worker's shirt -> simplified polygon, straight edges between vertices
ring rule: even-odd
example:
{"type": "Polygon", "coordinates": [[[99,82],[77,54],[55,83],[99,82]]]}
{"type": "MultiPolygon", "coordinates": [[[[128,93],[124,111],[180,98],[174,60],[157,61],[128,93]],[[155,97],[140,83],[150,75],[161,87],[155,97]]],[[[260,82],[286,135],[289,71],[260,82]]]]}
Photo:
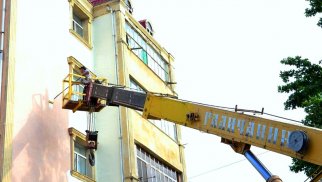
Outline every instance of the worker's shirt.
{"type": "Polygon", "coordinates": [[[80,82],[81,80],[81,83],[86,84],[87,84],[91,82],[91,77],[90,72],[86,69],[83,73],[82,77],[83,76],[86,78],[81,78],[80,82]]]}

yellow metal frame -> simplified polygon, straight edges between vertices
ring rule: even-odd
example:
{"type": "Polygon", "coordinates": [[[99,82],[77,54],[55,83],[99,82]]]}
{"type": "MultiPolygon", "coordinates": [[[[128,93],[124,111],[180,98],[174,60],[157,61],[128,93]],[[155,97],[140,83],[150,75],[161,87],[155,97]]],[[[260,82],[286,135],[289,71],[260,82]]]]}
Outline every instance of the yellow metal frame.
{"type": "MultiPolygon", "coordinates": [[[[80,78],[85,78],[82,76],[77,74],[73,74],[71,73],[67,75],[63,81],[63,94],[62,92],[63,98],[62,96],[63,102],[63,106],[67,103],[65,102],[71,101],[73,96],[74,96],[82,97],[86,95],[72,88],[76,85],[80,85],[82,84],[78,81],[72,81],[75,80],[75,76],[77,78],[76,80],[80,78]],[[69,89],[66,89],[67,88],[69,89]]],[[[104,78],[97,78],[99,77],[91,79],[94,81],[97,80],[101,82],[104,85],[106,85],[106,79],[104,78]]],[[[78,100],[79,103],[78,104],[73,110],[74,113],[81,105],[82,103],[82,100],[78,100]]]]}
{"type": "Polygon", "coordinates": [[[78,92],[74,91],[73,89],[73,85],[80,85],[80,82],[74,81],[72,81],[74,76],[81,78],[85,78],[83,76],[75,74],[71,74],[71,73],[69,74],[64,78],[63,83],[63,103],[66,100],[71,100],[71,98],[73,95],[84,96],[85,94],[78,92]],[[67,88],[69,89],[66,89],[67,88]]]}
{"type": "Polygon", "coordinates": [[[175,123],[195,129],[216,135],[234,142],[240,142],[252,145],[289,156],[304,160],[318,165],[322,165],[322,152],[321,148],[322,144],[322,130],[320,129],[281,122],[239,113],[220,109],[211,106],[160,96],[154,95],[149,93],[145,103],[143,117],[146,118],[158,118],[168,120],[175,123]],[[302,131],[306,133],[309,139],[309,144],[307,150],[303,154],[295,152],[287,147],[288,138],[291,131],[302,131]]]}
{"type": "MultiPolygon", "coordinates": [[[[68,60],[69,68],[69,74],[63,79],[62,90],[62,98],[63,108],[65,108],[66,104],[71,101],[73,96],[77,96],[77,98],[84,98],[82,97],[86,95],[85,94],[80,92],[79,91],[74,89],[74,85],[78,86],[82,85],[80,81],[77,81],[82,78],[86,78],[85,77],[73,72],[80,70],[80,68],[84,65],[74,58],[75,57],[69,56],[67,62],[68,60]]],[[[90,71],[92,81],[98,81],[104,85],[107,85],[107,80],[106,78],[98,77],[90,71]]],[[[73,102],[78,102],[72,110],[75,112],[81,107],[83,103],[82,99],[78,99],[73,102]]],[[[107,102],[104,100],[99,100],[100,104],[104,104],[107,102]]]]}

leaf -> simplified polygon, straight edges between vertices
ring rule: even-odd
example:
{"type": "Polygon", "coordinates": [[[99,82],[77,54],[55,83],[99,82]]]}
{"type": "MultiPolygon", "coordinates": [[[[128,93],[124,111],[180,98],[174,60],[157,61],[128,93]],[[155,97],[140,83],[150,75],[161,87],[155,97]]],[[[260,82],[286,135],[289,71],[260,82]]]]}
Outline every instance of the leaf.
{"type": "MultiPolygon", "coordinates": [[[[312,64],[308,59],[303,59],[299,56],[293,57],[289,57],[280,61],[283,64],[292,67],[292,69],[286,70],[280,72],[280,77],[285,85],[278,86],[278,92],[283,93],[288,93],[289,95],[288,99],[284,102],[284,106],[286,110],[290,109],[303,108],[307,114],[302,123],[308,126],[322,128],[322,67],[316,64],[312,64]]],[[[293,163],[290,167],[290,170],[296,172],[304,171],[306,175],[310,176],[318,166],[297,159],[293,159],[293,163]]],[[[318,63],[321,64],[322,60],[318,63]]]]}

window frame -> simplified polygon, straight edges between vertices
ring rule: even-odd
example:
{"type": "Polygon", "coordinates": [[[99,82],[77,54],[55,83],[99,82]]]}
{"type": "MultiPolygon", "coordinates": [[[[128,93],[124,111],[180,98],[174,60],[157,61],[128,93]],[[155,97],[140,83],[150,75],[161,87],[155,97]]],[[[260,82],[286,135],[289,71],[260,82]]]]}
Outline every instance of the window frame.
{"type": "Polygon", "coordinates": [[[132,14],[133,13],[133,9],[131,0],[124,0],[124,2],[127,8],[129,13],[132,14]]]}
{"type": "MultiPolygon", "coordinates": [[[[87,47],[92,50],[92,26],[93,16],[91,12],[93,7],[92,6],[88,1],[80,0],[70,0],[70,27],[69,32],[74,36],[87,47]],[[75,14],[81,21],[82,19],[82,24],[81,26],[83,30],[82,33],[84,35],[80,35],[75,29],[74,31],[74,23],[77,22],[73,19],[75,14]],[[86,4],[87,8],[83,5],[81,4],[86,4]],[[82,1],[82,3],[80,2],[78,1],[82,1]]],[[[76,23],[79,25],[79,22],[76,23]]]]}
{"type": "Polygon", "coordinates": [[[157,120],[149,119],[149,122],[152,123],[152,124],[166,135],[175,142],[178,143],[178,139],[177,126],[176,124],[169,121],[163,119],[159,120],[157,120]],[[173,134],[170,134],[171,133],[173,134]]]}
{"type": "Polygon", "coordinates": [[[126,45],[131,51],[133,53],[156,75],[164,82],[168,82],[170,79],[170,65],[163,57],[160,52],[160,51],[156,50],[155,46],[150,43],[150,41],[145,40],[144,36],[139,33],[134,27],[132,24],[127,21],[125,23],[126,45]]]}
{"type": "Polygon", "coordinates": [[[129,88],[136,91],[140,92],[147,93],[147,90],[135,79],[131,76],[129,78],[129,88]],[[135,86],[135,88],[131,87],[134,86],[135,86]]]}
{"type": "MultiPolygon", "coordinates": [[[[178,139],[177,126],[176,124],[169,121],[163,119],[159,120],[148,119],[149,122],[151,123],[162,132],[170,138],[177,143],[178,143],[178,139]],[[173,131],[173,132],[171,135],[170,133],[173,131]]],[[[129,80],[129,88],[139,92],[142,92],[147,93],[147,90],[135,79],[130,75],[129,80]],[[135,87],[132,87],[133,86],[135,87]]],[[[136,111],[139,112],[141,116],[142,114],[142,112],[136,111]]]]}
{"type": "Polygon", "coordinates": [[[84,36],[84,21],[77,15],[73,12],[73,18],[72,22],[73,20],[73,25],[72,29],[79,35],[82,37],[84,36]],[[78,32],[77,29],[80,28],[81,32],[78,32]],[[76,27],[78,28],[75,28],[76,27]]]}
{"type": "MultiPolygon", "coordinates": [[[[86,175],[79,172],[75,168],[75,145],[76,143],[81,146],[85,147],[86,145],[86,135],[82,133],[76,129],[72,127],[68,129],[68,131],[70,136],[70,140],[71,158],[71,167],[70,171],[71,175],[72,176],[84,182],[96,182],[95,177],[95,167],[89,165],[88,162],[87,156],[89,151],[87,150],[85,154],[86,154],[85,158],[86,156],[85,164],[91,168],[91,176],[86,175]]],[[[87,169],[86,168],[85,173],[87,173],[87,169]]]]}
{"type": "Polygon", "coordinates": [[[155,157],[149,152],[139,145],[137,143],[135,146],[137,171],[138,179],[142,180],[142,178],[139,173],[145,173],[146,175],[146,179],[143,178],[143,181],[152,182],[158,181],[158,180],[159,178],[162,182],[163,180],[161,179],[167,179],[167,181],[176,182],[180,182],[181,180],[181,173],[171,167],[157,158],[155,157]],[[139,168],[139,163],[140,163],[142,167],[142,162],[143,164],[144,162],[146,171],[142,171],[143,168],[141,168],[139,168]],[[155,176],[150,176],[153,175],[155,176]]]}

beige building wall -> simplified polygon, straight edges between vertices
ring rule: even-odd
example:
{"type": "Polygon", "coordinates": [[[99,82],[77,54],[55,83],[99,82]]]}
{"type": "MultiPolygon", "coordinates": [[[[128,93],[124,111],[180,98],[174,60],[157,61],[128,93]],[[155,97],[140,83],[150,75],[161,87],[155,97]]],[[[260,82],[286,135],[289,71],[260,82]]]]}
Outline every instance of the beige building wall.
{"type": "MultiPolygon", "coordinates": [[[[107,107],[97,114],[96,121],[96,125],[99,131],[99,135],[98,140],[99,144],[99,148],[96,153],[98,162],[97,161],[96,172],[97,181],[102,181],[106,180],[118,182],[118,181],[122,181],[123,176],[122,155],[122,136],[119,109],[114,107],[107,107]]],[[[93,24],[93,44],[96,46],[93,48],[94,62],[95,67],[94,70],[97,75],[107,78],[109,83],[118,83],[117,65],[116,58],[117,56],[116,51],[114,26],[114,21],[111,13],[110,15],[95,17],[93,24]]]]}
{"type": "MultiPolygon", "coordinates": [[[[108,72],[102,70],[98,67],[100,74],[109,75],[113,78],[111,83],[128,86],[130,86],[130,77],[134,79],[143,87],[147,90],[153,92],[165,93],[175,95],[173,88],[162,80],[141,60],[132,52],[126,42],[126,34],[125,26],[126,22],[132,24],[141,35],[146,38],[146,41],[151,43],[153,47],[161,52],[163,58],[170,64],[170,69],[173,62],[173,57],[160,46],[137,21],[128,12],[124,3],[113,3],[113,2],[106,3],[94,8],[94,13],[95,21],[98,20],[110,23],[111,19],[112,28],[115,28],[111,35],[107,27],[100,29],[101,31],[95,35],[101,38],[94,38],[94,40],[115,41],[117,45],[113,57],[105,55],[118,64],[108,66],[108,72]],[[105,40],[110,37],[111,39],[105,40]],[[102,36],[104,33],[106,36],[102,36]]],[[[139,112],[129,109],[121,108],[118,112],[121,122],[120,124],[122,128],[121,135],[122,146],[120,146],[120,153],[123,157],[123,176],[126,181],[138,181],[137,160],[136,145],[146,149],[153,156],[157,158],[173,169],[182,174],[184,181],[186,177],[183,148],[181,144],[180,126],[178,126],[178,140],[175,141],[158,128],[152,123],[142,118],[139,112]]],[[[107,116],[110,111],[104,111],[98,114],[98,118],[104,118],[108,122],[120,122],[113,118],[107,116]]],[[[173,73],[171,69],[169,82],[174,81],[172,77],[173,73]]],[[[101,65],[105,64],[106,60],[102,57],[101,65]]],[[[95,55],[100,58],[101,53],[95,55]]],[[[100,51],[104,51],[101,46],[100,51]]],[[[98,119],[98,123],[101,123],[100,119],[98,119]]],[[[105,142],[100,140],[100,143],[105,142]]],[[[103,170],[98,167],[98,170],[103,170]]],[[[109,46],[107,43],[105,46],[109,46]]]]}

